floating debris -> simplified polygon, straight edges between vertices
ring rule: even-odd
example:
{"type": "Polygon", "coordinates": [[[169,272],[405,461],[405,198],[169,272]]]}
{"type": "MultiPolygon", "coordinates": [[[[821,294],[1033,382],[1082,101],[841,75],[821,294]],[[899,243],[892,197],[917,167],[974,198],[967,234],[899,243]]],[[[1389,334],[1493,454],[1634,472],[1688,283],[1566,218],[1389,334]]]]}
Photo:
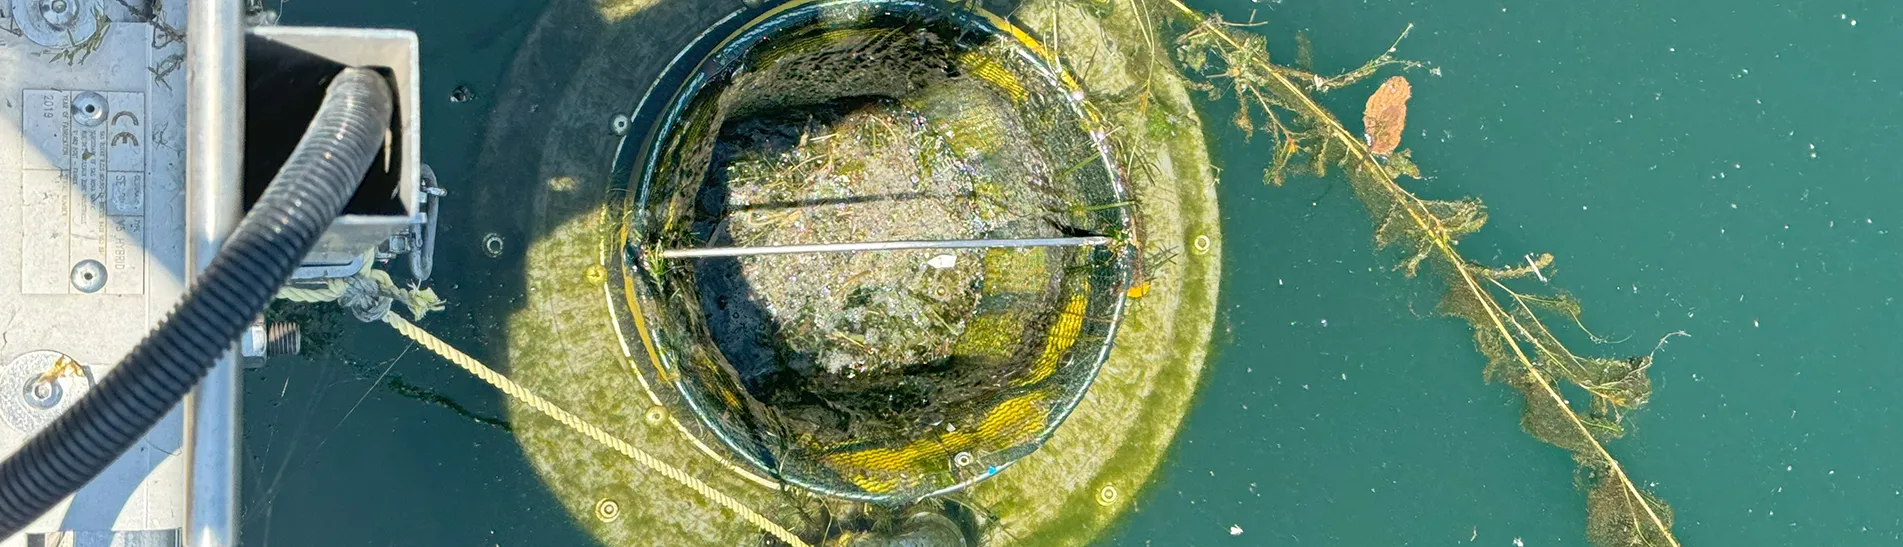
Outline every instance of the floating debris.
{"type": "Polygon", "coordinates": [[[1411,85],[1404,77],[1396,75],[1388,79],[1367,101],[1363,118],[1365,135],[1372,151],[1377,155],[1386,156],[1394,152],[1402,139],[1407,113],[1407,103],[1411,96],[1411,85]]]}
{"type": "MultiPolygon", "coordinates": [[[[1376,225],[1375,246],[1399,251],[1402,258],[1395,269],[1412,278],[1425,266],[1447,285],[1439,312],[1465,319],[1474,330],[1476,347],[1486,359],[1485,378],[1507,384],[1522,395],[1521,428],[1539,440],[1570,451],[1578,465],[1573,482],[1586,493],[1586,540],[1597,546],[1679,546],[1671,531],[1674,516],[1669,506],[1633,480],[1603,444],[1626,434],[1625,415],[1642,407],[1651,395],[1650,354],[1621,359],[1578,355],[1563,344],[1545,320],[1559,318],[1580,327],[1581,304],[1565,292],[1548,295],[1515,291],[1514,280],[1542,275],[1551,265],[1550,254],[1532,258],[1525,267],[1491,268],[1466,258],[1457,248],[1460,239],[1479,230],[1487,220],[1487,208],[1477,199],[1425,200],[1398,184],[1396,175],[1417,173],[1405,151],[1388,156],[1398,146],[1410,90],[1404,78],[1392,77],[1369,99],[1364,120],[1367,133],[1358,139],[1311,96],[1331,88],[1307,83],[1300,72],[1270,64],[1264,40],[1190,8],[1178,0],[1162,0],[1174,6],[1194,28],[1177,39],[1187,73],[1210,75],[1205,90],[1217,91],[1217,82],[1234,89],[1244,108],[1270,121],[1272,162],[1264,181],[1280,185],[1289,166],[1303,163],[1319,178],[1332,166],[1344,175],[1376,225]],[[1565,389],[1582,389],[1586,396],[1575,404],[1565,389]],[[1409,160],[1405,170],[1397,160],[1409,160]]],[[[1393,58],[1394,45],[1384,53],[1334,81],[1345,86],[1385,65],[1423,66],[1393,58]]]]}

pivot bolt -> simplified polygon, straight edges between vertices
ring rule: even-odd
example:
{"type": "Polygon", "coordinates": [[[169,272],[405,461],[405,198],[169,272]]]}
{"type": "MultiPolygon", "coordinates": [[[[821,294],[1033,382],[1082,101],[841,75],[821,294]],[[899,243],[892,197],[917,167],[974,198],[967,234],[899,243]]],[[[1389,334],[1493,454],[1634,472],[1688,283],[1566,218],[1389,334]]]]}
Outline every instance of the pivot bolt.
{"type": "Polygon", "coordinates": [[[297,355],[301,350],[301,330],[298,324],[289,322],[254,322],[244,333],[240,345],[242,355],[248,357],[275,357],[297,355]]]}

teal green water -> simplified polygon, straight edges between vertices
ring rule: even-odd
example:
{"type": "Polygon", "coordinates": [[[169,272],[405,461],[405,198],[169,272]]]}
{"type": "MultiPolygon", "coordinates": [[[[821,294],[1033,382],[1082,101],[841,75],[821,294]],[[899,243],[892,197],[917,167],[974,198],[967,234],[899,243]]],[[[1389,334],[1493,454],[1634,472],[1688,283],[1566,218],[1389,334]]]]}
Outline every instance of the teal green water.
{"type": "MultiPolygon", "coordinates": [[[[1602,348],[1609,355],[1645,354],[1665,332],[1688,331],[1657,354],[1653,404],[1635,416],[1633,433],[1610,449],[1678,510],[1677,535],[1685,545],[1896,545],[1903,530],[1903,434],[1896,384],[1903,347],[1898,335],[1903,185],[1891,160],[1903,142],[1903,68],[1892,50],[1903,41],[1903,8],[1885,2],[1344,2],[1193,2],[1245,22],[1254,8],[1277,53],[1292,60],[1296,30],[1312,35],[1318,69],[1343,70],[1379,53],[1406,23],[1417,25],[1399,52],[1442,68],[1441,77],[1415,73],[1406,141],[1431,179],[1410,185],[1428,197],[1480,196],[1492,206],[1492,224],[1461,247],[1470,258],[1504,265],[1549,250],[1560,258],[1553,282],[1584,299],[1590,327],[1628,342],[1602,348]]],[[[1159,481],[1115,538],[1120,545],[1455,545],[1583,545],[1583,497],[1572,489],[1570,457],[1519,432],[1516,394],[1485,384],[1465,325],[1430,315],[1438,282],[1403,279],[1370,250],[1370,226],[1342,182],[1298,181],[1278,190],[1257,182],[1266,155],[1219,127],[1217,161],[1224,169],[1225,267],[1219,357],[1159,481]]],[[[1378,81],[1339,92],[1328,104],[1357,128],[1361,103],[1378,81]]],[[[1220,121],[1230,106],[1215,103],[1204,114],[1220,121]]]]}
{"type": "MultiPolygon", "coordinates": [[[[1583,298],[1591,327],[1624,343],[1601,348],[1606,355],[1645,353],[1668,331],[1688,331],[1657,354],[1654,399],[1612,451],[1678,510],[1677,534],[1685,545],[1892,545],[1903,541],[1903,414],[1894,395],[1903,357],[1897,278],[1903,269],[1903,184],[1890,161],[1903,146],[1902,8],[1886,2],[1513,2],[1465,0],[1435,3],[1211,0],[1191,4],[1242,21],[1255,9],[1278,54],[1292,59],[1294,31],[1313,36],[1318,69],[1346,69],[1377,53],[1409,22],[1417,26],[1399,52],[1441,68],[1440,77],[1416,72],[1406,142],[1431,179],[1411,184],[1426,197],[1479,196],[1492,206],[1492,224],[1461,247],[1472,258],[1505,265],[1536,251],[1559,256],[1552,283],[1583,298]]],[[[1583,497],[1573,489],[1569,456],[1519,432],[1516,395],[1483,381],[1466,326],[1431,314],[1437,282],[1402,278],[1370,245],[1371,226],[1341,181],[1294,180],[1282,189],[1259,183],[1266,154],[1225,125],[1231,104],[1206,104],[1223,187],[1227,263],[1217,351],[1195,409],[1139,509],[1104,542],[1119,545],[1453,545],[1583,545],[1583,497]]],[[[495,393],[383,329],[345,329],[348,339],[329,363],[285,362],[247,376],[245,543],[260,545],[566,545],[588,541],[542,486],[508,433],[384,389],[391,374],[449,396],[478,415],[502,415],[495,393]]],[[[474,169],[485,124],[510,61],[544,2],[290,2],[285,23],[416,28],[423,40],[427,161],[464,196],[534,181],[488,180],[474,169]],[[478,100],[454,105],[445,98],[457,84],[472,88],[478,100]]],[[[477,249],[483,233],[496,232],[519,250],[522,219],[470,207],[447,209],[441,290],[454,304],[439,333],[481,359],[501,356],[496,320],[521,294],[518,253],[491,260],[477,249]]],[[[1352,128],[1373,81],[1328,99],[1352,128]]]]}
{"type": "MultiPolygon", "coordinates": [[[[391,388],[393,379],[443,395],[479,417],[504,416],[501,394],[387,329],[342,318],[345,323],[329,330],[342,337],[328,354],[312,359],[274,359],[268,368],[244,375],[245,470],[241,498],[241,543],[248,545],[404,545],[484,546],[499,545],[587,545],[593,540],[573,522],[542,482],[508,431],[470,421],[443,407],[422,403],[391,388]]],[[[435,289],[453,304],[447,315],[431,319],[430,329],[477,358],[498,363],[506,350],[498,318],[521,297],[522,223],[516,218],[477,206],[479,192],[506,193],[510,181],[479,177],[474,169],[483,131],[509,64],[546,2],[357,1],[307,2],[294,0],[283,6],[283,24],[415,29],[421,38],[425,131],[423,155],[456,196],[445,204],[435,289]],[[480,248],[486,233],[503,235],[508,252],[492,260],[480,248]],[[459,84],[475,91],[475,101],[453,104],[448,98],[459,84]]]]}

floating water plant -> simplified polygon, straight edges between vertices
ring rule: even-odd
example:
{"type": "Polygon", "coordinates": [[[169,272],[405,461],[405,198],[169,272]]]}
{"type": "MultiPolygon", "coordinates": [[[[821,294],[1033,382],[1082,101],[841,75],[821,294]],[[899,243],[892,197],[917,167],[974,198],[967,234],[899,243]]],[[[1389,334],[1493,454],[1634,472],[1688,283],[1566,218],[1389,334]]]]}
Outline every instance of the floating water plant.
{"type": "Polygon", "coordinates": [[[1678,546],[1671,530],[1674,515],[1665,503],[1639,485],[1603,444],[1625,434],[1624,414],[1642,406],[1651,395],[1651,354],[1620,359],[1580,356],[1568,348],[1545,322],[1554,317],[1579,326],[1580,302],[1564,292],[1544,296],[1515,289],[1513,284],[1535,276],[1543,281],[1554,260],[1550,254],[1527,257],[1525,263],[1502,268],[1486,266],[1462,256],[1456,243],[1486,224],[1486,207],[1476,198],[1444,201],[1422,199],[1398,183],[1399,176],[1419,177],[1408,150],[1395,151],[1405,115],[1406,81],[1396,77],[1369,101],[1365,135],[1352,132],[1312,96],[1348,86],[1387,67],[1418,68],[1421,64],[1394,58],[1394,47],[1351,72],[1331,77],[1271,63],[1264,37],[1239,30],[1240,25],[1190,9],[1178,0],[1154,0],[1179,15],[1186,25],[1176,42],[1181,67],[1211,95],[1234,94],[1240,105],[1233,122],[1248,135],[1266,134],[1272,161],[1264,181],[1281,186],[1290,172],[1305,172],[1322,178],[1334,167],[1344,174],[1376,225],[1376,247],[1402,250],[1397,268],[1412,278],[1424,267],[1448,285],[1439,310],[1466,320],[1473,327],[1476,347],[1486,357],[1485,378],[1516,388],[1524,398],[1522,428],[1541,441],[1569,450],[1579,465],[1574,480],[1587,496],[1587,538],[1598,546],[1678,546]],[[1574,403],[1568,393],[1583,393],[1584,404],[1574,403]]]}

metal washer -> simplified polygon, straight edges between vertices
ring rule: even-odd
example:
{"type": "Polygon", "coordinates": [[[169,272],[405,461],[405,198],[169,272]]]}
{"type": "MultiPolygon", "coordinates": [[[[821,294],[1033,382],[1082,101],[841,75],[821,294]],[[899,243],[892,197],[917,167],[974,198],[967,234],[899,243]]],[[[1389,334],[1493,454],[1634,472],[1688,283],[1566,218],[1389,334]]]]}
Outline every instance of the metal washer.
{"type": "Polygon", "coordinates": [[[98,0],[10,0],[11,12],[18,27],[27,38],[35,43],[47,48],[60,49],[75,47],[90,40],[96,33],[101,31],[98,20],[103,11],[98,0]]]}
{"type": "Polygon", "coordinates": [[[72,406],[91,389],[94,383],[89,373],[76,376],[63,375],[54,381],[58,389],[58,400],[50,406],[42,406],[33,399],[32,388],[41,376],[60,364],[60,360],[72,360],[60,352],[43,350],[30,352],[17,357],[0,369],[0,418],[9,426],[22,433],[31,434],[43,428],[61,413],[72,406]]]}

